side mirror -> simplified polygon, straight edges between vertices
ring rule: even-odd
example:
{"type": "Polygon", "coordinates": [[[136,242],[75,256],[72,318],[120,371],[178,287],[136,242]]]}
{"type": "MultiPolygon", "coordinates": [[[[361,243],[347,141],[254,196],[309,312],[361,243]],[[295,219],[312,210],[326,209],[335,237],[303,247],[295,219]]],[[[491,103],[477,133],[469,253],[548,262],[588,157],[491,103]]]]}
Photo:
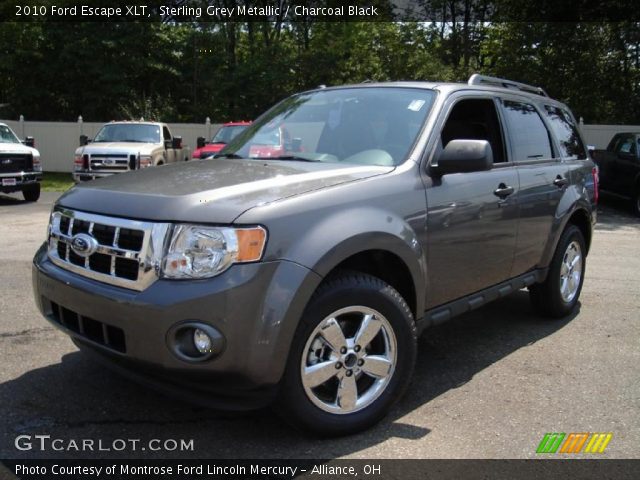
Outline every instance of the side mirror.
{"type": "Polygon", "coordinates": [[[80,146],[84,146],[88,144],[89,143],[89,139],[87,135],[80,135],[79,140],[79,142],[80,146]]]}
{"type": "Polygon", "coordinates": [[[196,144],[197,148],[199,149],[204,147],[206,142],[205,137],[199,136],[201,137],[197,137],[196,144]]]}
{"type": "Polygon", "coordinates": [[[297,152],[301,152],[302,150],[302,139],[300,138],[293,138],[292,141],[291,145],[292,147],[292,151],[297,152]]]}
{"type": "Polygon", "coordinates": [[[432,165],[432,170],[435,174],[440,175],[455,173],[461,173],[491,170],[493,163],[492,147],[487,140],[474,140],[460,139],[450,141],[439,156],[437,165],[432,165]]]}
{"type": "Polygon", "coordinates": [[[175,149],[181,149],[182,147],[182,137],[178,136],[174,136],[172,140],[172,148],[175,149]]]}
{"type": "Polygon", "coordinates": [[[22,143],[27,146],[33,148],[35,147],[35,141],[33,137],[31,136],[26,136],[24,142],[22,143]]]}

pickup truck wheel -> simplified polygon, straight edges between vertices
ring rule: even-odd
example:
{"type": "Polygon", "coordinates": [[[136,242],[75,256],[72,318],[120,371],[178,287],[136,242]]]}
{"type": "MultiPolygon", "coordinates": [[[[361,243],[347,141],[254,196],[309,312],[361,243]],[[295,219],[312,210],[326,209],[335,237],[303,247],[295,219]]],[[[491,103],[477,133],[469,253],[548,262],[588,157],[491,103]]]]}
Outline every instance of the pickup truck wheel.
{"type": "Polygon", "coordinates": [[[295,426],[321,434],[333,436],[354,433],[365,429],[379,421],[402,394],[410,382],[415,362],[417,346],[416,328],[409,308],[398,292],[380,279],[360,273],[345,273],[325,282],[314,295],[306,309],[294,339],[277,406],[285,419],[295,426]]]}
{"type": "Polygon", "coordinates": [[[638,187],[635,192],[632,205],[633,209],[635,215],[640,217],[640,187],[638,187]]]}
{"type": "Polygon", "coordinates": [[[38,200],[40,195],[41,188],[39,182],[38,184],[32,185],[25,187],[22,191],[24,199],[29,202],[34,202],[38,200]]]}
{"type": "Polygon", "coordinates": [[[570,225],[564,230],[551,263],[547,278],[543,283],[534,285],[529,288],[532,305],[537,312],[547,317],[556,318],[564,317],[572,312],[579,298],[584,279],[586,250],[584,238],[581,231],[574,225],[570,225]]]}

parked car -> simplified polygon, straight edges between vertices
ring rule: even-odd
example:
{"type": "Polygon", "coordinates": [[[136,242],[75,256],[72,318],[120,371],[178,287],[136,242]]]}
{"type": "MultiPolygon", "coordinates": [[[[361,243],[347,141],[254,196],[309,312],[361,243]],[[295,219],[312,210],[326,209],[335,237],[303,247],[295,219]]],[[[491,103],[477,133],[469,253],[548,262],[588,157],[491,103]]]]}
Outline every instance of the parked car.
{"type": "Polygon", "coordinates": [[[42,169],[39,151],[35,147],[34,139],[28,136],[22,143],[8,125],[0,122],[0,192],[9,193],[21,191],[25,200],[30,201],[37,201],[40,196],[40,182],[42,178],[42,169]]]}
{"type": "Polygon", "coordinates": [[[192,156],[194,159],[207,158],[219,153],[228,143],[247,128],[252,122],[229,122],[221,126],[221,127],[212,138],[211,142],[206,142],[204,137],[197,137],[197,147],[192,156]]]}
{"type": "Polygon", "coordinates": [[[473,75],[467,84],[408,82],[364,84],[312,90],[285,99],[254,122],[251,132],[233,140],[215,162],[191,162],[114,177],[75,187],[60,197],[52,212],[49,237],[35,256],[33,271],[36,303],[47,320],[68,334],[79,347],[119,371],[181,397],[235,410],[272,404],[294,425],[332,436],[363,430],[381,419],[406,390],[415,366],[418,334],[427,328],[528,286],[535,311],[553,319],[571,314],[579,300],[595,216],[596,168],[587,155],[573,116],[565,105],[548,97],[541,89],[502,79],[473,75]],[[264,138],[281,137],[290,131],[292,148],[281,142],[282,154],[256,153],[264,138]]]}
{"type": "Polygon", "coordinates": [[[640,133],[623,132],[615,134],[605,150],[593,149],[592,154],[593,158],[599,168],[600,187],[602,191],[629,199],[636,215],[640,217],[640,133]]]}
{"type": "Polygon", "coordinates": [[[120,121],[105,124],[92,141],[85,136],[80,136],[80,146],[75,152],[73,177],[76,183],[148,167],[190,160],[190,148],[182,144],[182,137],[172,135],[168,125],[163,123],[153,122],[120,121]]]}

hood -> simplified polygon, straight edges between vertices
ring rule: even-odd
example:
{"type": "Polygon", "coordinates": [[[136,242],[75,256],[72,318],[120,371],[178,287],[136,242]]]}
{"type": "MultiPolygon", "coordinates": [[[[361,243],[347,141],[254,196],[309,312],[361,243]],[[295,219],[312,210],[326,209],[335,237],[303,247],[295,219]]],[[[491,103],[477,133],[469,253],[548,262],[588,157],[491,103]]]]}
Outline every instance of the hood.
{"type": "Polygon", "coordinates": [[[39,156],[39,153],[37,149],[29,147],[25,145],[17,143],[8,143],[0,142],[0,153],[8,153],[31,154],[35,156],[39,156]]]}
{"type": "Polygon", "coordinates": [[[58,202],[61,206],[101,214],[159,221],[174,221],[229,224],[240,215],[251,208],[308,192],[391,172],[395,167],[365,166],[352,164],[224,159],[200,160],[149,168],[138,171],[116,175],[77,185],[62,196],[58,202]]]}
{"type": "Polygon", "coordinates": [[[116,154],[118,153],[127,154],[142,152],[142,153],[149,152],[157,147],[161,146],[160,144],[135,142],[101,142],[97,143],[92,143],[82,147],[80,147],[76,150],[76,154],[99,154],[103,153],[116,154]]]}
{"type": "Polygon", "coordinates": [[[225,143],[217,142],[208,144],[201,148],[197,149],[193,151],[193,158],[200,158],[202,153],[212,153],[212,154],[220,152],[227,144],[225,143]]]}

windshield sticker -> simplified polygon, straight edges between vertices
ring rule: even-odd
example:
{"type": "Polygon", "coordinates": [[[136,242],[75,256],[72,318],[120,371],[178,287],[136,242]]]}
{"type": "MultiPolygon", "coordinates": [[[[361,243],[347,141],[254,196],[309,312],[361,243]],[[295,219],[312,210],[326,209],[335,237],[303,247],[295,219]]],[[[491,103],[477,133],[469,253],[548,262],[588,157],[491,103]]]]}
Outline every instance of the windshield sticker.
{"type": "Polygon", "coordinates": [[[417,112],[424,106],[425,102],[424,100],[413,100],[409,105],[407,108],[412,111],[417,112]]]}

